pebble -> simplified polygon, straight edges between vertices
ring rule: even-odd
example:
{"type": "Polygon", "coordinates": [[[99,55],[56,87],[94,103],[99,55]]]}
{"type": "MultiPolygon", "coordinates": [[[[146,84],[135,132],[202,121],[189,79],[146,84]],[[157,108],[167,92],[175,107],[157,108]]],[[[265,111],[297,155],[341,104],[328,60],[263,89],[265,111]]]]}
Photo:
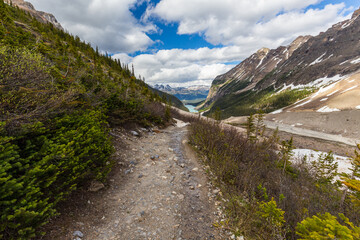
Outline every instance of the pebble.
{"type": "Polygon", "coordinates": [[[192,169],[192,171],[197,172],[199,169],[196,167],[192,169]]]}
{"type": "Polygon", "coordinates": [[[88,190],[92,192],[96,192],[104,188],[105,187],[104,184],[98,181],[95,181],[91,182],[91,184],[88,190]]]}
{"type": "Polygon", "coordinates": [[[74,237],[80,237],[80,238],[84,237],[83,233],[80,231],[75,231],[73,234],[74,237]]]}
{"type": "Polygon", "coordinates": [[[244,238],[245,237],[241,236],[236,237],[234,234],[229,238],[236,240],[244,240],[244,238]]]}
{"type": "Polygon", "coordinates": [[[219,189],[215,189],[214,191],[213,189],[213,194],[217,194],[221,191],[219,189]]]}
{"type": "Polygon", "coordinates": [[[143,174],[139,174],[138,178],[142,178],[143,176],[143,174]]]}
{"type": "Polygon", "coordinates": [[[174,178],[176,177],[172,176],[170,182],[171,183],[176,179],[174,178]]]}
{"type": "Polygon", "coordinates": [[[134,131],[130,131],[130,133],[134,136],[139,137],[140,136],[138,132],[134,131]]]}
{"type": "Polygon", "coordinates": [[[194,190],[196,188],[193,186],[188,187],[192,190],[194,190]]]}
{"type": "Polygon", "coordinates": [[[180,164],[180,167],[183,168],[185,167],[185,164],[180,164]]]}

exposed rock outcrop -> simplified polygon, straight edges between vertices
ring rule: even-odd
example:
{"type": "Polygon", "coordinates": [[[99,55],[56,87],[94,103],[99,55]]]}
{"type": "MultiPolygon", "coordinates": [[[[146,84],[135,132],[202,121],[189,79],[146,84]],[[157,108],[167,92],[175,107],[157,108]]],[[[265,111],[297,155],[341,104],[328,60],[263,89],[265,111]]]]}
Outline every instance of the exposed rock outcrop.
{"type": "Polygon", "coordinates": [[[12,4],[28,12],[39,21],[43,23],[52,23],[55,27],[59,29],[64,30],[60,23],[57,20],[54,16],[53,14],[48,13],[40,11],[37,11],[31,3],[23,0],[6,0],[4,1],[8,4],[12,4]]]}

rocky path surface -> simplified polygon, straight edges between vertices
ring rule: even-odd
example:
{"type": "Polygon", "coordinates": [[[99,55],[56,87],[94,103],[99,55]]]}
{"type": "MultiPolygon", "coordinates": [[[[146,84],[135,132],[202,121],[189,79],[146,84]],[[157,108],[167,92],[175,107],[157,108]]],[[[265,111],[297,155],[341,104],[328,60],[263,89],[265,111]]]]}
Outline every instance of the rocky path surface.
{"type": "Polygon", "coordinates": [[[126,240],[135,239],[161,239],[165,240],[178,239],[228,239],[230,234],[213,227],[214,223],[219,222],[223,217],[217,200],[219,196],[219,191],[213,188],[206,175],[206,169],[199,164],[194,153],[186,143],[187,127],[180,123],[176,126],[172,126],[164,130],[153,132],[142,132],[140,136],[125,135],[119,131],[112,134],[126,143],[116,146],[116,157],[121,168],[110,176],[109,185],[89,196],[81,200],[87,203],[83,206],[75,214],[63,213],[59,221],[69,222],[55,231],[46,235],[51,239],[101,240],[110,239],[126,240]]]}

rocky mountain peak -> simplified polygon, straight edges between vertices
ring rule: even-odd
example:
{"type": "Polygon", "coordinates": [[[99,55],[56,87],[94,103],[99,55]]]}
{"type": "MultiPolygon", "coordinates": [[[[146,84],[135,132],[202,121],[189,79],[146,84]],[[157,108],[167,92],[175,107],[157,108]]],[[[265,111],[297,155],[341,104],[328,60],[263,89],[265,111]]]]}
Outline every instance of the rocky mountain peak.
{"type": "Polygon", "coordinates": [[[23,10],[28,12],[39,21],[43,23],[52,23],[55,27],[59,29],[64,30],[60,23],[57,20],[52,14],[40,11],[37,11],[31,3],[23,0],[5,0],[5,3],[10,4],[12,4],[18,7],[23,10]]]}
{"type": "Polygon", "coordinates": [[[300,36],[295,39],[288,47],[288,49],[291,53],[295,51],[297,49],[303,44],[309,40],[309,39],[313,37],[309,35],[305,35],[307,36],[300,36]]]}
{"type": "Polygon", "coordinates": [[[360,14],[360,7],[359,9],[355,11],[352,15],[352,19],[358,17],[360,14]]]}
{"type": "Polygon", "coordinates": [[[270,49],[268,48],[264,48],[266,47],[262,48],[257,51],[257,55],[259,58],[263,58],[269,53],[270,49]]]}

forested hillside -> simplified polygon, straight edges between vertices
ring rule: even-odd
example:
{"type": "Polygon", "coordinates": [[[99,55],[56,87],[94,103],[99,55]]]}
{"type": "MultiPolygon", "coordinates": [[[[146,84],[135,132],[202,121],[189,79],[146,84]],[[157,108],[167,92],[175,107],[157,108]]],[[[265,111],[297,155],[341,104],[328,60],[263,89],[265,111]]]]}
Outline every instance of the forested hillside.
{"type": "Polygon", "coordinates": [[[103,180],[113,164],[110,159],[113,149],[108,133],[111,126],[124,126],[130,123],[148,127],[154,125],[164,125],[170,120],[169,109],[162,104],[170,95],[160,96],[154,92],[142,81],[137,79],[127,66],[105,54],[101,54],[88,43],[81,41],[79,37],[71,35],[49,24],[41,23],[24,11],[0,1],[0,217],[0,239],[27,239],[38,235],[37,229],[46,223],[50,217],[56,215],[56,205],[62,201],[84,181],[92,179],[103,180]]]}

